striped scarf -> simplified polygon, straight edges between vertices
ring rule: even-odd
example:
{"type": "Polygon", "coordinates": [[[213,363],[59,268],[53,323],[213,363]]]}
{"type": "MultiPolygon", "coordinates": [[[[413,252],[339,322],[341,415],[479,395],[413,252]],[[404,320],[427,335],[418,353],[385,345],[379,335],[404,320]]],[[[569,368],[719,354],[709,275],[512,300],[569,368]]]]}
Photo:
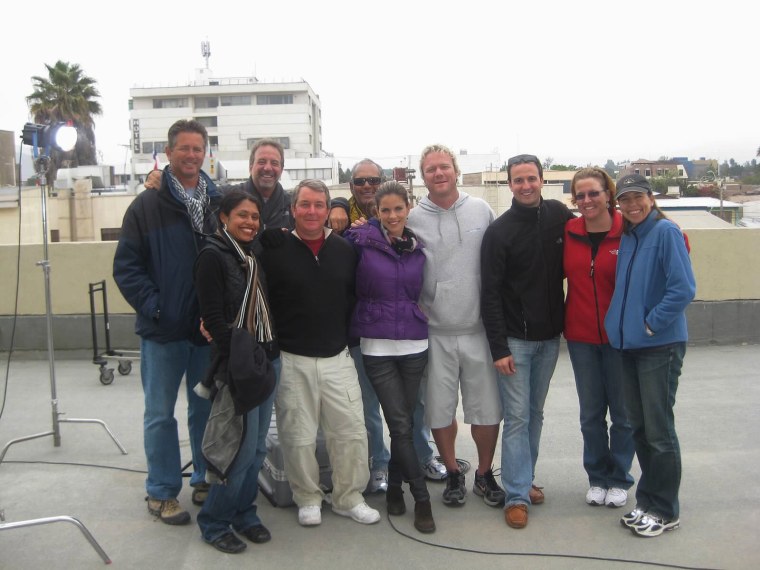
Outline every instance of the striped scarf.
{"type": "Polygon", "coordinates": [[[256,275],[256,266],[257,262],[254,256],[247,254],[236,240],[227,232],[226,227],[218,229],[218,234],[236,253],[238,257],[247,267],[248,284],[241,306],[245,306],[246,310],[239,315],[239,319],[236,325],[241,328],[245,326],[255,337],[260,344],[274,341],[274,335],[270,309],[260,281],[257,277],[254,283],[250,283],[256,275]],[[253,286],[253,295],[250,294],[253,286]]]}
{"type": "Polygon", "coordinates": [[[198,183],[196,187],[194,196],[191,197],[169,167],[167,171],[169,175],[169,180],[174,190],[174,194],[182,200],[186,207],[191,218],[194,229],[198,232],[203,232],[204,212],[209,203],[209,198],[207,194],[207,182],[203,176],[199,176],[198,183]]]}

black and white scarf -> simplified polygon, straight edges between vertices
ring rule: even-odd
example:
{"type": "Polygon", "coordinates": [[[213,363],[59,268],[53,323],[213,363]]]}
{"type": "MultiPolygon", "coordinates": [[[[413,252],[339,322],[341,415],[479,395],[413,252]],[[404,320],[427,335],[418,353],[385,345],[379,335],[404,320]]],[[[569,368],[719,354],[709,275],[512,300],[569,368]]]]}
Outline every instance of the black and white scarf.
{"type": "Polygon", "coordinates": [[[252,329],[251,333],[255,335],[256,341],[262,344],[274,341],[274,336],[270,309],[260,281],[257,277],[253,283],[250,282],[256,274],[256,258],[242,249],[239,243],[228,233],[226,227],[219,228],[218,233],[237,255],[241,262],[247,266],[248,284],[242,304],[247,309],[239,315],[240,319],[236,326],[242,327],[251,321],[247,318],[247,313],[254,309],[252,329]],[[253,294],[250,293],[253,288],[253,294]]]}
{"type": "Polygon", "coordinates": [[[168,170],[170,184],[172,185],[175,194],[182,200],[186,207],[190,216],[195,230],[199,232],[203,231],[204,212],[209,203],[209,198],[207,192],[207,182],[203,176],[199,176],[198,183],[196,187],[194,196],[190,196],[169,167],[168,170]]]}

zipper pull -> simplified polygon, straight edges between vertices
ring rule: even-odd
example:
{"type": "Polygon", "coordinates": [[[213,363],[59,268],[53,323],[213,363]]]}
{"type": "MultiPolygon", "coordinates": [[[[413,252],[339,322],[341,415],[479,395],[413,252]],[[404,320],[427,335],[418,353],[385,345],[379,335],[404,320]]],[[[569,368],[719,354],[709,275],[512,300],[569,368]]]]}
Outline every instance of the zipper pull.
{"type": "Polygon", "coordinates": [[[594,268],[595,260],[593,259],[591,260],[590,273],[590,277],[593,278],[594,274],[594,268]]]}

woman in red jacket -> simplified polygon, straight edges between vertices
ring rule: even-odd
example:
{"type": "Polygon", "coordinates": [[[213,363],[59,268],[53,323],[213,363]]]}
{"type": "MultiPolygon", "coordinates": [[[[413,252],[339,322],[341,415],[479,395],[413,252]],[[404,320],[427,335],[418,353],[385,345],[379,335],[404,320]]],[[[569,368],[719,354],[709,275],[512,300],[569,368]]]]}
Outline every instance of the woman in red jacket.
{"type": "Polygon", "coordinates": [[[572,200],[581,216],[568,222],[565,229],[564,268],[568,288],[565,311],[565,335],[574,372],[580,407],[580,421],[584,444],[583,460],[590,487],[586,495],[586,502],[591,505],[624,506],[627,500],[627,490],[634,484],[630,469],[634,453],[632,430],[625,411],[622,385],[620,353],[610,346],[604,327],[604,319],[611,300],[615,281],[615,269],[622,228],[622,216],[615,208],[615,183],[605,170],[598,168],[585,168],[576,173],[571,185],[572,200]],[[611,422],[609,429],[606,418],[608,410],[611,422]]]}

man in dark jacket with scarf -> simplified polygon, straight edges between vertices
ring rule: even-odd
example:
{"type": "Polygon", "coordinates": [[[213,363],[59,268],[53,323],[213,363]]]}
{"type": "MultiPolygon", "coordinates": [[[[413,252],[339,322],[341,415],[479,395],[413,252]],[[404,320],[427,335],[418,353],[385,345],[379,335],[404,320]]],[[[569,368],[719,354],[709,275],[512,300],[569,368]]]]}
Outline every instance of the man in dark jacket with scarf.
{"type": "Polygon", "coordinates": [[[215,208],[220,195],[210,178],[201,170],[208,143],[206,128],[196,121],[179,120],[169,128],[166,152],[169,164],[164,171],[160,190],[140,194],[126,211],[114,261],[113,276],[122,294],[137,313],[136,332],[141,338],[141,372],[145,401],[144,424],[144,443],[148,469],[146,483],[148,511],[169,525],[188,524],[191,516],[178,504],[177,497],[182,487],[182,470],[177,426],[174,409],[182,378],[187,376],[188,423],[193,464],[193,471],[190,483],[194,487],[193,502],[200,505],[207,494],[201,444],[210,409],[210,402],[196,395],[192,389],[204,376],[210,360],[210,346],[200,333],[199,308],[193,283],[193,271],[196,255],[205,243],[205,236],[216,231],[215,208]]]}
{"type": "Polygon", "coordinates": [[[544,502],[543,492],[533,484],[543,421],[543,408],[557,359],[564,315],[563,262],[564,224],[574,216],[562,202],[542,199],[543,170],[539,159],[532,155],[518,155],[508,160],[508,182],[513,195],[512,207],[491,224],[484,235],[481,252],[482,290],[481,312],[496,370],[504,415],[501,462],[501,474],[506,496],[505,521],[511,528],[523,528],[528,523],[528,505],[544,502]]]}

